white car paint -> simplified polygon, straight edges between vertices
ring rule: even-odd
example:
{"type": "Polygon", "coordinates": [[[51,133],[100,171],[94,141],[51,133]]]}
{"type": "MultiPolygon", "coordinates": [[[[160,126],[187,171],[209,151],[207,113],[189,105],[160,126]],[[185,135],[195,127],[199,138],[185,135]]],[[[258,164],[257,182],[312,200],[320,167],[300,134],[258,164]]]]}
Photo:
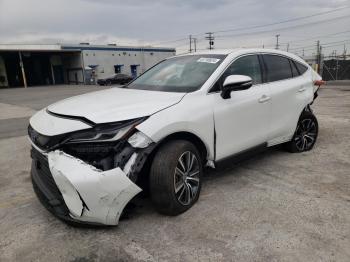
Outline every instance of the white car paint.
{"type": "Polygon", "coordinates": [[[271,97],[270,108],[271,106],[270,115],[271,123],[268,138],[270,145],[281,143],[291,139],[295,130],[300,113],[306,106],[312,102],[314,93],[313,90],[313,82],[309,72],[307,72],[303,75],[290,79],[272,82],[268,84],[271,93],[271,97]]]}
{"type": "MultiPolygon", "coordinates": [[[[160,92],[115,88],[83,95],[67,99],[49,106],[48,110],[54,113],[70,116],[84,117],[96,123],[103,123],[114,122],[148,116],[146,120],[136,127],[139,131],[131,144],[135,147],[147,146],[151,142],[158,143],[171,134],[182,132],[188,132],[198,137],[206,147],[208,164],[213,167],[215,162],[241,151],[266,142],[269,146],[290,140],[294,131],[299,117],[303,109],[313,101],[314,89],[313,81],[320,78],[303,60],[292,54],[276,50],[256,49],[238,49],[234,50],[215,50],[191,55],[212,54],[223,54],[228,55],[225,59],[199,90],[188,94],[180,93],[160,92]],[[286,56],[308,67],[308,71],[303,75],[292,79],[263,84],[255,85],[249,89],[231,93],[231,99],[223,99],[219,92],[209,93],[210,89],[229,65],[239,57],[243,55],[257,53],[262,54],[266,53],[286,56]]],[[[127,174],[132,163],[137,158],[134,154],[124,171],[117,167],[104,172],[100,171],[78,159],[58,151],[47,152],[51,171],[61,191],[72,216],[77,220],[95,222],[106,224],[117,224],[121,213],[126,203],[134,197],[141,189],[128,179],[127,174]],[[77,191],[90,209],[85,210],[77,191]]],[[[30,119],[31,126],[40,133],[49,136],[89,128],[87,124],[77,120],[66,119],[53,116],[42,110],[30,119]]]]}
{"type": "Polygon", "coordinates": [[[91,128],[88,124],[84,123],[83,122],[65,118],[61,118],[51,115],[44,109],[39,111],[30,118],[30,122],[31,126],[35,127],[35,130],[41,134],[48,136],[52,136],[72,132],[77,130],[81,130],[91,128]]]}
{"type": "Polygon", "coordinates": [[[179,102],[185,94],[183,93],[176,93],[162,92],[139,90],[135,90],[123,88],[111,88],[109,89],[90,93],[69,98],[56,103],[49,106],[48,109],[51,112],[64,115],[85,117],[95,123],[106,123],[132,119],[151,115],[163,109],[179,102]]]}
{"type": "Polygon", "coordinates": [[[251,88],[237,92],[231,93],[231,99],[222,99],[219,92],[212,94],[214,116],[215,120],[215,126],[217,139],[216,160],[224,158],[257,145],[261,144],[267,141],[270,111],[269,100],[260,100],[264,102],[259,102],[260,99],[268,98],[271,96],[270,91],[267,85],[254,85],[251,88]],[[235,114],[231,112],[240,112],[235,114]]]}
{"type": "Polygon", "coordinates": [[[92,222],[108,225],[117,225],[122,211],[131,198],[140,192],[140,188],[130,181],[126,174],[119,167],[103,172],[89,165],[78,159],[57,150],[52,152],[48,153],[49,167],[57,185],[58,186],[69,209],[71,217],[81,221],[92,222]],[[83,206],[80,196],[85,202],[87,207],[83,206]]]}

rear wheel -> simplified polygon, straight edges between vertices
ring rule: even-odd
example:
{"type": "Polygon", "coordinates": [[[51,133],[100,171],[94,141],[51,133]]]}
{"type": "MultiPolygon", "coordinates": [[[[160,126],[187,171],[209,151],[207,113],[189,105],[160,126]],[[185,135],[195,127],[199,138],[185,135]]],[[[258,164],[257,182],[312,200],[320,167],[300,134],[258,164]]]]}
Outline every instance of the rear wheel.
{"type": "Polygon", "coordinates": [[[308,151],[312,149],[316,141],[318,134],[318,122],[315,116],[310,112],[304,112],[299,119],[297,127],[294,135],[291,141],[286,144],[286,146],[289,151],[294,153],[308,151]]]}
{"type": "Polygon", "coordinates": [[[203,171],[202,161],[199,152],[193,144],[184,140],[174,140],[162,146],[155,155],[151,168],[150,175],[150,191],[152,200],[157,210],[161,213],[168,215],[177,215],[186,211],[198,200],[201,188],[201,179],[203,171]]]}

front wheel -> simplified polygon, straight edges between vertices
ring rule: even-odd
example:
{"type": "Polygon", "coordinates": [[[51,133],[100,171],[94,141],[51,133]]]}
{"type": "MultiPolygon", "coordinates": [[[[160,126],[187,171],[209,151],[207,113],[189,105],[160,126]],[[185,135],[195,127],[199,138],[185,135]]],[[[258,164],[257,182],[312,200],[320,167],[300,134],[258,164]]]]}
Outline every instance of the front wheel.
{"type": "Polygon", "coordinates": [[[183,140],[174,140],[162,146],[155,155],[150,172],[150,190],[152,201],[159,212],[168,215],[177,215],[186,211],[198,200],[201,188],[201,179],[203,171],[202,161],[199,153],[195,146],[190,142],[183,140]]]}
{"type": "Polygon", "coordinates": [[[315,116],[315,115],[310,112],[304,112],[299,119],[297,127],[295,132],[291,141],[286,144],[287,149],[291,152],[294,153],[308,151],[312,149],[316,141],[318,134],[318,122],[315,116]]]}

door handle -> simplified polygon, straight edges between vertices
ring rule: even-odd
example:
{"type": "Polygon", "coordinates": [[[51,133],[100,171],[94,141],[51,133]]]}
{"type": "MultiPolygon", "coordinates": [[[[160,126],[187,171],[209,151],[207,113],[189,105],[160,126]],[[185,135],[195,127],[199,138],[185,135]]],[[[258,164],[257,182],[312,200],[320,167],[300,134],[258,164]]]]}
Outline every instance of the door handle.
{"type": "Polygon", "coordinates": [[[264,95],[258,100],[260,102],[258,103],[263,103],[268,101],[272,98],[271,97],[264,95]]]}
{"type": "Polygon", "coordinates": [[[302,88],[298,89],[298,92],[302,92],[306,91],[306,87],[300,87],[302,88]]]}

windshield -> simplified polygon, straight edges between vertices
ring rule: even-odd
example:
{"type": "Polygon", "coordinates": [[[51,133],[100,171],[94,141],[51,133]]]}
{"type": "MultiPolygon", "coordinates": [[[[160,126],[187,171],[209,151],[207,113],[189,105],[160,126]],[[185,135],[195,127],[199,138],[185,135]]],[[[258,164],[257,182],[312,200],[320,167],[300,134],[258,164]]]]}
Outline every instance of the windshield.
{"type": "Polygon", "coordinates": [[[183,56],[167,59],[153,67],[127,86],[126,88],[158,91],[173,92],[192,92],[198,90],[205,82],[226,57],[225,55],[189,55],[187,56],[183,56]]]}

